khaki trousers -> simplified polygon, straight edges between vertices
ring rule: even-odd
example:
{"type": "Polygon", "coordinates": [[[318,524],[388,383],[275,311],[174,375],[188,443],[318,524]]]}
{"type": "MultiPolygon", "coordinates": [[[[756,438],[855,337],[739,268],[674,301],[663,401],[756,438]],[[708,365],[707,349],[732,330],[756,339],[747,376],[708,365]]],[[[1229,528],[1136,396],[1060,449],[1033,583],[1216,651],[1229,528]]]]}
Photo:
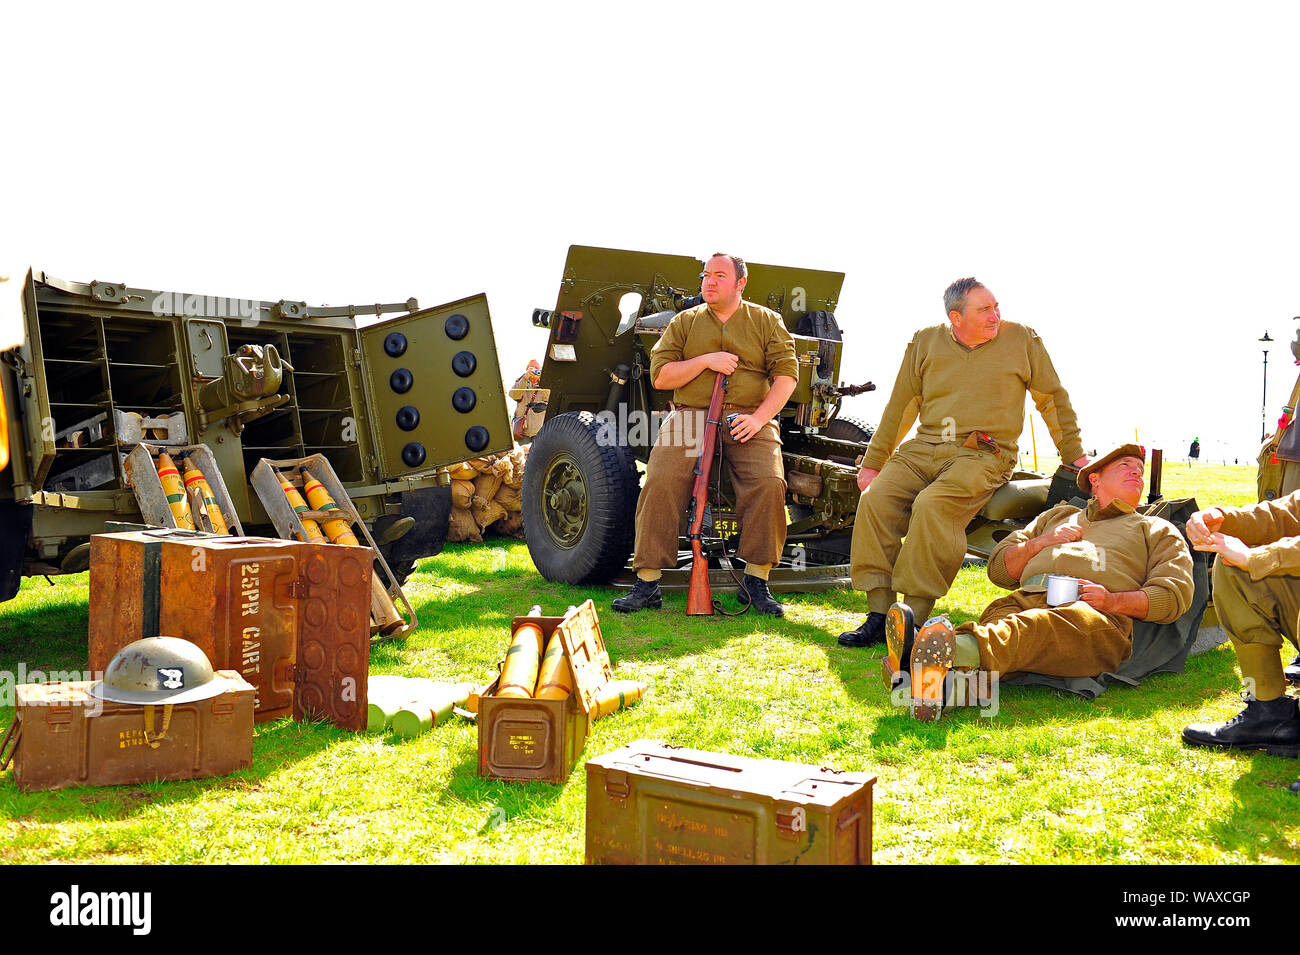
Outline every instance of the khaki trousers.
{"type": "MultiPolygon", "coordinates": [[[[677,408],[662,423],[648,463],[645,482],[638,501],[633,566],[637,570],[677,566],[679,529],[689,504],[707,413],[705,409],[677,408]]],[[[745,444],[734,440],[724,422],[720,430],[725,465],[729,468],[737,502],[736,510],[742,531],[736,555],[747,563],[778,564],[785,541],[787,521],[785,509],[786,487],[778,426],[772,421],[745,444]]],[[[723,414],[753,410],[727,407],[723,414]]]]}
{"type": "Polygon", "coordinates": [[[859,500],[852,541],[851,576],[855,590],[885,589],[911,596],[941,599],[952,585],[966,553],[965,527],[1009,476],[1015,462],[1004,462],[999,455],[965,448],[955,442],[934,445],[915,440],[904,443],[888,461],[859,500]]]}
{"type": "Polygon", "coordinates": [[[1247,570],[1226,565],[1221,558],[1216,560],[1212,571],[1214,607],[1220,623],[1235,642],[1281,647],[1284,635],[1292,644],[1297,644],[1297,621],[1300,616],[1300,577],[1285,575],[1270,575],[1258,580],[1252,580],[1247,570]]]}
{"type": "Polygon", "coordinates": [[[1046,594],[1017,591],[990,604],[981,616],[979,624],[963,623],[956,630],[972,633],[979,647],[981,668],[999,673],[1003,677],[1029,672],[1061,677],[1089,677],[1114,670],[1130,656],[1132,651],[1132,621],[1126,617],[1103,614],[1082,601],[1048,608],[1046,594]]]}

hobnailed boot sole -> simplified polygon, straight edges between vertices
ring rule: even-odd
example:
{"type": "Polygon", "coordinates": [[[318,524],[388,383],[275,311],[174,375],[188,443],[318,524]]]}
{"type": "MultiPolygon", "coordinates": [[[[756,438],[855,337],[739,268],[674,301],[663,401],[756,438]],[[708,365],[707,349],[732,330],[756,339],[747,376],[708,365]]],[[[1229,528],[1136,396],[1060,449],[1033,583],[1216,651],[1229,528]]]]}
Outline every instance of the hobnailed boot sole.
{"type": "Polygon", "coordinates": [[[911,609],[902,603],[896,603],[887,610],[885,629],[888,667],[882,668],[887,688],[892,690],[901,680],[901,675],[911,657],[915,636],[915,625],[911,609]]]}
{"type": "Polygon", "coordinates": [[[942,715],[947,674],[952,669],[956,655],[956,642],[955,633],[946,617],[940,616],[929,621],[917,632],[910,658],[912,709],[913,717],[922,721],[935,721],[942,715]]]}

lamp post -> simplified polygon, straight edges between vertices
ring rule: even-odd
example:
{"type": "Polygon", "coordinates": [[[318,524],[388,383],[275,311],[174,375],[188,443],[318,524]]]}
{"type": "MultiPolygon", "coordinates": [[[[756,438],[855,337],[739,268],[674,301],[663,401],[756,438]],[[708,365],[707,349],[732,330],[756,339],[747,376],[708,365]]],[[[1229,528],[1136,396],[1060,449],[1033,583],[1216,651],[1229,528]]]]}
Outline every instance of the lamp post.
{"type": "Polygon", "coordinates": [[[1261,410],[1261,436],[1260,440],[1262,444],[1267,435],[1267,376],[1268,344],[1273,341],[1266,330],[1263,336],[1258,340],[1266,345],[1263,350],[1263,394],[1261,410]]]}

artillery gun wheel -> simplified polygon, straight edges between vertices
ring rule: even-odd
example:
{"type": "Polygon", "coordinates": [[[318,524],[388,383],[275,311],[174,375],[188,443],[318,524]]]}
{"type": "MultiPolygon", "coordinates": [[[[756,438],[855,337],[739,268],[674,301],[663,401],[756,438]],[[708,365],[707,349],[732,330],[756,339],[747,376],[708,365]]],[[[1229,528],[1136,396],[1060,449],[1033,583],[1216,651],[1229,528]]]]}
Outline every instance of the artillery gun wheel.
{"type": "Polygon", "coordinates": [[[416,565],[416,560],[406,560],[408,561],[389,562],[389,567],[398,586],[405,586],[406,582],[415,569],[416,565]]]}
{"type": "Polygon", "coordinates": [[[633,456],[622,446],[600,442],[601,424],[591,412],[569,412],[549,419],[533,440],[524,474],[522,502],[526,540],[536,568],[549,581],[576,584],[606,583],[623,568],[632,549],[639,480],[633,456]]]}
{"type": "Polygon", "coordinates": [[[858,442],[864,444],[869,443],[874,434],[874,428],[858,419],[845,416],[839,416],[832,421],[825,431],[826,436],[833,439],[858,442]]]}

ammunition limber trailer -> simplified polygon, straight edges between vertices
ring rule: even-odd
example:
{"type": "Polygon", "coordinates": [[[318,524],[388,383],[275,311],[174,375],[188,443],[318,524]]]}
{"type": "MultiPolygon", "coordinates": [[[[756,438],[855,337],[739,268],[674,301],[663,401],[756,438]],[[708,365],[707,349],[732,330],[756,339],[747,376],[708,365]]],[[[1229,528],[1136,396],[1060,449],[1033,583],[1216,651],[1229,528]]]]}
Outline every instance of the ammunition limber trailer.
{"type": "Polygon", "coordinates": [[[21,329],[22,341],[0,354],[11,461],[0,472],[0,600],[13,597],[22,574],[54,574],[86,570],[90,537],[111,523],[140,521],[140,513],[124,472],[123,456],[139,441],[209,447],[246,533],[274,535],[269,519],[248,483],[257,461],[324,454],[400,580],[418,558],[439,553],[445,541],[451,496],[442,465],[513,447],[487,301],[483,294],[422,310],[416,300],[363,306],[311,307],[300,301],[269,302],[151,291],[118,283],[62,281],[37,271],[0,278],[0,317],[21,329]],[[369,316],[384,319],[362,328],[358,321],[369,316]]]}

